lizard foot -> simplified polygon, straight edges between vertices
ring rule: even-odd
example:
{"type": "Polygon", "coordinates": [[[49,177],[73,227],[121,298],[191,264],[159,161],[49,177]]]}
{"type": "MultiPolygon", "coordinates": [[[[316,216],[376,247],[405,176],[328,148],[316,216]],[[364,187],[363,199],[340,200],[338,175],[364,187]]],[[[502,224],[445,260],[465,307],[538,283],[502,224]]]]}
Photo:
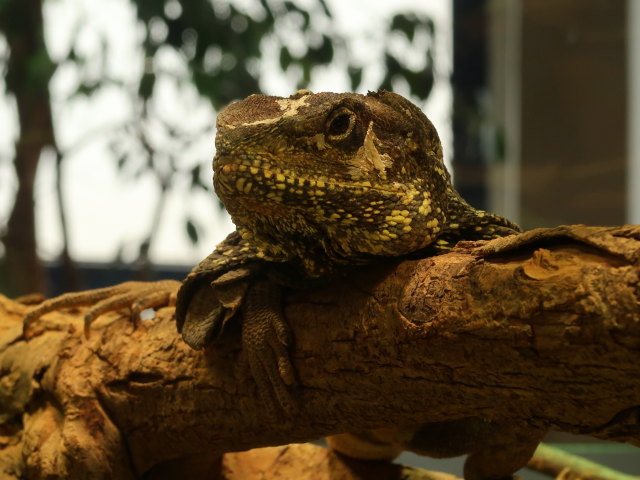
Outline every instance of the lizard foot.
{"type": "Polygon", "coordinates": [[[23,326],[23,334],[27,339],[32,336],[33,324],[44,314],[61,309],[92,305],[86,312],[84,320],[84,336],[89,337],[91,324],[102,314],[124,308],[130,308],[133,323],[137,327],[140,320],[140,313],[145,309],[150,308],[174,305],[177,292],[181,282],[170,280],[162,280],[154,282],[126,282],[110,287],[64,294],[43,302],[25,315],[23,326]]]}
{"type": "Polygon", "coordinates": [[[242,345],[244,358],[256,383],[263,401],[272,415],[277,415],[277,406],[287,414],[297,410],[297,405],[291,392],[291,388],[297,384],[289,353],[289,348],[292,343],[290,329],[281,311],[282,293],[281,288],[272,282],[260,281],[250,287],[242,307],[243,316],[242,337],[242,345]]]}
{"type": "Polygon", "coordinates": [[[207,288],[197,281],[198,275],[190,275],[182,284],[177,296],[176,313],[176,318],[178,329],[186,343],[195,350],[199,350],[223,335],[227,324],[238,312],[246,295],[249,284],[246,280],[252,272],[251,268],[240,267],[226,272],[211,282],[207,288]]]}

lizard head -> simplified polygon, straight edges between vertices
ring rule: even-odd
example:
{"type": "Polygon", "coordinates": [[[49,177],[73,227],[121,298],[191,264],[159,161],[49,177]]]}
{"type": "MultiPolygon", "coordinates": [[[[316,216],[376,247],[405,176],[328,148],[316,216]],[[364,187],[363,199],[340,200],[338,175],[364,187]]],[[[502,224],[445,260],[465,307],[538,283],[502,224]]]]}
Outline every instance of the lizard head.
{"type": "Polygon", "coordinates": [[[216,153],[213,163],[215,190],[228,210],[242,237],[253,245],[266,260],[298,263],[310,277],[321,275],[341,264],[366,263],[377,257],[403,255],[420,249],[435,241],[447,218],[447,199],[452,189],[449,175],[444,166],[440,141],[435,128],[418,107],[399,95],[384,91],[362,95],[300,91],[288,98],[254,95],[230,105],[219,114],[217,122],[216,153]]]}

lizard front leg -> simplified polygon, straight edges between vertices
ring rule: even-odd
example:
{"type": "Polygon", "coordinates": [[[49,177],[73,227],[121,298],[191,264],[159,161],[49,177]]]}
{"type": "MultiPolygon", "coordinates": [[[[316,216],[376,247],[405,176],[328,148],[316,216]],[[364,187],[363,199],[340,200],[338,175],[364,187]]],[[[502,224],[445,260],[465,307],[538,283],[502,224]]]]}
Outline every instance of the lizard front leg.
{"type": "Polygon", "coordinates": [[[177,315],[178,327],[186,343],[195,349],[215,348],[223,338],[229,321],[241,321],[241,334],[240,373],[250,375],[255,381],[260,395],[269,412],[276,416],[278,408],[286,413],[295,410],[296,406],[290,390],[296,383],[293,367],[290,360],[289,351],[291,344],[290,328],[282,313],[282,288],[277,283],[267,280],[251,266],[245,266],[225,273],[211,281],[207,275],[191,277],[183,286],[178,298],[177,315]]]}
{"type": "Polygon", "coordinates": [[[290,329],[282,313],[282,289],[279,281],[270,280],[272,271],[265,271],[265,262],[257,258],[254,250],[234,231],[205,259],[187,276],[178,293],[176,308],[176,322],[185,342],[197,350],[213,344],[222,338],[228,324],[241,320],[241,361],[256,382],[261,396],[269,411],[274,414],[279,409],[290,412],[296,408],[290,388],[297,383],[289,354],[291,339],[290,329]],[[237,318],[240,313],[243,319],[237,318]]]}
{"type": "Polygon", "coordinates": [[[290,358],[291,334],[290,329],[282,313],[282,288],[273,282],[263,280],[259,280],[251,286],[248,290],[242,306],[243,319],[242,334],[243,356],[259,389],[260,394],[268,409],[274,411],[274,399],[284,411],[288,413],[296,410],[296,404],[290,390],[296,383],[293,367],[290,358]]]}

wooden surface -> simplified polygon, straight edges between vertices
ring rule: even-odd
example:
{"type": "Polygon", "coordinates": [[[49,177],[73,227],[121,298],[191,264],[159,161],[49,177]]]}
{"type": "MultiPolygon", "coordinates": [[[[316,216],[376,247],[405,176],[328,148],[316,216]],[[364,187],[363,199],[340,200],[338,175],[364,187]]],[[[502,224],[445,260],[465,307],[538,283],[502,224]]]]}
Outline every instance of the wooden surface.
{"type": "Polygon", "coordinates": [[[50,313],[35,327],[36,335],[27,342],[21,336],[21,317],[29,308],[0,296],[0,420],[0,472],[9,478],[139,478],[146,472],[156,472],[145,478],[161,478],[172,463],[185,471],[206,459],[204,468],[220,471],[215,459],[225,452],[305,441],[332,434],[383,428],[400,428],[479,415],[497,422],[585,434],[640,445],[640,268],[640,227],[600,228],[575,226],[562,229],[535,231],[482,244],[463,244],[447,255],[365,269],[329,287],[288,292],[285,312],[294,332],[293,362],[299,376],[299,411],[292,415],[270,418],[242,367],[236,332],[230,329],[226,343],[204,353],[191,350],[179,339],[168,307],[135,332],[127,315],[110,315],[97,322],[89,340],[82,338],[81,312],[50,313]]]}

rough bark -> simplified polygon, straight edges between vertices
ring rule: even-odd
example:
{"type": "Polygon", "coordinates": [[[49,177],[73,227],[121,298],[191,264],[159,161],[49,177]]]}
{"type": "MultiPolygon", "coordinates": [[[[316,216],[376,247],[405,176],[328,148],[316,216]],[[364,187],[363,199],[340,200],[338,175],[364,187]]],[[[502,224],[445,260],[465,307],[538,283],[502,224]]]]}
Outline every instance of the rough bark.
{"type": "Polygon", "coordinates": [[[322,480],[461,480],[454,475],[440,472],[432,472],[417,468],[398,465],[387,462],[368,461],[364,462],[345,457],[319,446],[308,444],[295,444],[278,447],[269,447],[251,450],[244,452],[225,454],[222,460],[221,470],[224,480],[253,480],[276,479],[322,480]]]}
{"type": "Polygon", "coordinates": [[[21,336],[21,317],[28,308],[3,298],[0,302],[0,412],[3,421],[0,457],[3,470],[23,469],[28,479],[59,475],[65,478],[138,478],[145,472],[160,471],[174,459],[214,459],[224,452],[303,441],[337,433],[422,424],[478,416],[502,422],[583,434],[640,445],[640,227],[602,228],[577,226],[531,232],[486,243],[464,243],[447,255],[363,269],[327,287],[288,292],[285,312],[294,332],[293,362],[299,376],[300,410],[284,418],[268,418],[254,384],[242,369],[236,332],[229,330],[225,342],[202,353],[191,350],[178,337],[168,308],[135,332],[127,316],[111,315],[98,322],[90,339],[84,341],[78,313],[50,313],[38,323],[39,334],[26,343],[21,336]]]}

